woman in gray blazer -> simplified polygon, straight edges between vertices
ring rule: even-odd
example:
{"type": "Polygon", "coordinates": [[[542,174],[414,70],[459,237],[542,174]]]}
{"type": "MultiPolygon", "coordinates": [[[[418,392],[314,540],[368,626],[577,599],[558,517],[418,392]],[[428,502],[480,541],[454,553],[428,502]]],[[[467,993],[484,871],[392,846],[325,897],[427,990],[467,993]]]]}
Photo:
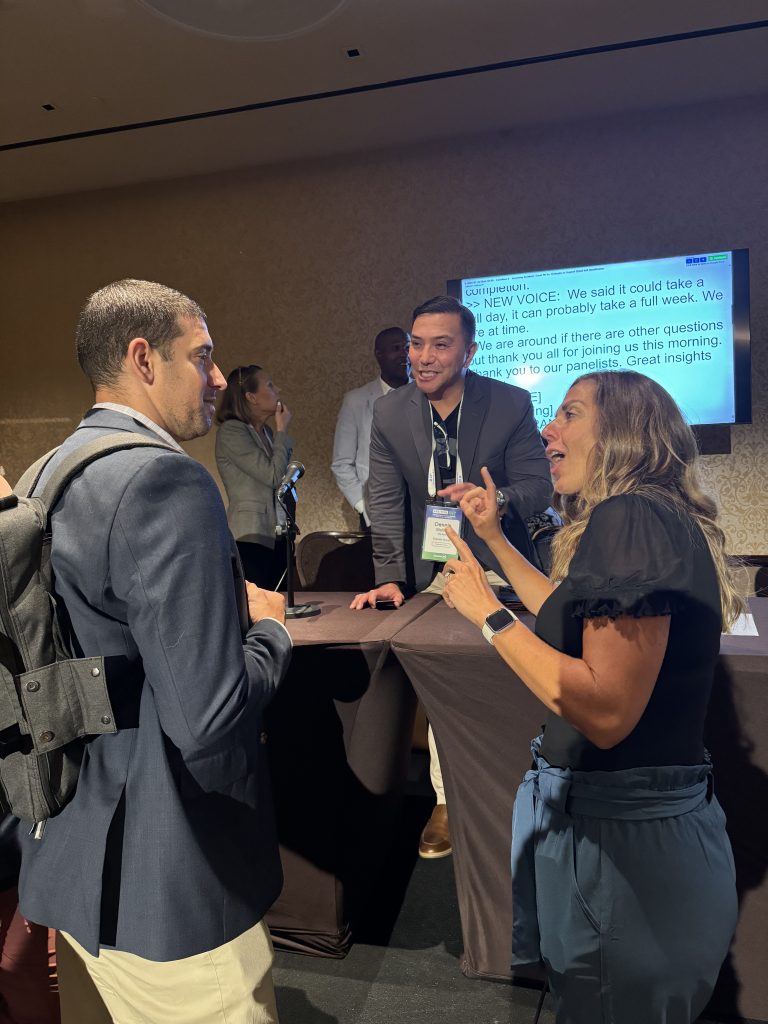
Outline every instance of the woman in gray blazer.
{"type": "Polygon", "coordinates": [[[216,440],[216,462],[228,496],[227,518],[239,550],[246,579],[266,589],[276,589],[286,565],[286,545],[284,536],[276,536],[276,528],[281,520],[282,512],[276,502],[276,493],[291,457],[293,442],[286,432],[292,415],[280,399],[279,392],[265,370],[254,364],[235,368],[227,377],[227,386],[217,416],[219,427],[216,440]],[[275,425],[274,433],[266,423],[273,416],[275,425]]]}

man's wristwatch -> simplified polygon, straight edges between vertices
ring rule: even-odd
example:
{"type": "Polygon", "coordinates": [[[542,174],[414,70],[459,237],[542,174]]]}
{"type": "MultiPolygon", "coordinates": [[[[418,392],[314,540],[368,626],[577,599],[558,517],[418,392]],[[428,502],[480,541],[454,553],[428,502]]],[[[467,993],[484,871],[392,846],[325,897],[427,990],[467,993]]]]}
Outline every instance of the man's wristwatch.
{"type": "Polygon", "coordinates": [[[496,499],[497,511],[500,516],[503,512],[507,503],[507,498],[501,490],[497,489],[496,492],[496,499]]]}
{"type": "Polygon", "coordinates": [[[501,608],[486,617],[485,622],[482,628],[482,634],[492,646],[497,635],[512,626],[518,621],[518,617],[508,608],[501,608]]]}

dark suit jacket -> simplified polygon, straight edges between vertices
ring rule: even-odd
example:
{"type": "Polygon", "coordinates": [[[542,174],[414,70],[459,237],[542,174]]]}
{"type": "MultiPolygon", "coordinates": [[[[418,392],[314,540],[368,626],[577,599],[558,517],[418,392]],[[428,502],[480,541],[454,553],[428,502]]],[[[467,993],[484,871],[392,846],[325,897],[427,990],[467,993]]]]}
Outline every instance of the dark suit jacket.
{"type": "MultiPolygon", "coordinates": [[[[189,456],[165,450],[143,448],[112,454],[88,466],[70,485],[52,515],[52,561],[57,599],[66,611],[78,654],[105,656],[107,678],[119,731],[89,741],[74,799],[48,822],[42,840],[24,839],[20,905],[26,918],[70,933],[93,955],[101,943],[157,962],[187,957],[222,945],[258,922],[280,891],[281,875],[262,738],[262,713],[283,675],[290,657],[290,640],[280,623],[264,620],[241,637],[233,572],[235,549],[218,489],[208,472],[189,456]]],[[[121,429],[156,436],[132,418],[106,409],[91,412],[61,448],[62,455],[93,438],[121,429]]]]}
{"type": "MultiPolygon", "coordinates": [[[[371,439],[368,497],[377,585],[395,581],[420,591],[429,585],[434,571],[434,563],[420,559],[431,447],[432,430],[428,399],[411,383],[384,396],[375,403],[371,439]]],[[[516,522],[548,507],[553,494],[549,467],[527,390],[467,371],[458,445],[464,481],[483,485],[480,469],[486,464],[498,488],[507,496],[516,522]]],[[[502,572],[487,546],[466,523],[465,539],[483,567],[502,572]]]]}

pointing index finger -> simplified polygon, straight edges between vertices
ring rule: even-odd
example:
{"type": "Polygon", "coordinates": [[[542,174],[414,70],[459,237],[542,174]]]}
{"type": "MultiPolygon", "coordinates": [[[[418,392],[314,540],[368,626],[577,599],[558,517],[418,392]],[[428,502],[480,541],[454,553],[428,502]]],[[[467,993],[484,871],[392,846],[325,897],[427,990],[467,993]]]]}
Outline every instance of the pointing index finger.
{"type": "Polygon", "coordinates": [[[471,560],[473,557],[471,550],[466,542],[460,538],[450,526],[447,526],[445,532],[457,550],[461,561],[471,560]]]}
{"type": "Polygon", "coordinates": [[[486,490],[488,493],[492,493],[495,498],[496,486],[486,466],[481,467],[481,474],[485,484],[486,490]]]}

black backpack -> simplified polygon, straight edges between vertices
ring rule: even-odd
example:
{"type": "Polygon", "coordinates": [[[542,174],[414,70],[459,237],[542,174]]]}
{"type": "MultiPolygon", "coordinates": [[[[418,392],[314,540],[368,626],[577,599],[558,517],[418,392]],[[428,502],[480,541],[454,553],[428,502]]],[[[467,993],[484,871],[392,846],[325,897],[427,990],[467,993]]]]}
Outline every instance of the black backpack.
{"type": "Polygon", "coordinates": [[[21,478],[14,494],[0,500],[0,813],[8,813],[31,823],[34,836],[41,839],[46,819],[58,813],[74,793],[87,737],[117,732],[102,657],[72,658],[61,627],[52,590],[50,558],[51,536],[49,514],[71,480],[90,463],[113,452],[142,446],[177,449],[139,434],[118,432],[87,443],[61,460],[38,495],[32,496],[45,467],[58,448],[39,459],[21,478]]]}

